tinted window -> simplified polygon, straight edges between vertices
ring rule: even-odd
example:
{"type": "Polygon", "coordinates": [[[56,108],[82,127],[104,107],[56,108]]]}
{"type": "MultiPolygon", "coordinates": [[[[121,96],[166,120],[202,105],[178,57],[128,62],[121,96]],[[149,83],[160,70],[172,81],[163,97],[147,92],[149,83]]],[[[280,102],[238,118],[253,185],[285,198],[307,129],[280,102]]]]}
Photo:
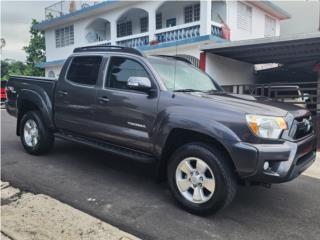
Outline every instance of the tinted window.
{"type": "Polygon", "coordinates": [[[68,71],[67,78],[69,80],[76,83],[90,85],[95,85],[97,81],[99,72],[100,65],[102,60],[102,57],[98,56],[88,56],[84,57],[74,57],[68,71]]]}
{"type": "Polygon", "coordinates": [[[108,71],[107,77],[107,81],[108,87],[120,89],[128,89],[127,84],[129,77],[148,77],[148,75],[146,71],[141,64],[133,60],[120,57],[113,57],[111,59],[108,71]]]}

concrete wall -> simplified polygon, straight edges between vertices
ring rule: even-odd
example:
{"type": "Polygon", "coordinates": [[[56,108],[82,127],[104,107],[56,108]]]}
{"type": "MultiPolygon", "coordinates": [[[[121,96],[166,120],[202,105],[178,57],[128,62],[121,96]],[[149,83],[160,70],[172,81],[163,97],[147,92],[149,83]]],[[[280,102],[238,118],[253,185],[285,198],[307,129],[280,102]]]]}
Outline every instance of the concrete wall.
{"type": "Polygon", "coordinates": [[[206,72],[216,81],[221,85],[249,84],[253,84],[255,82],[254,71],[254,65],[234,60],[213,54],[207,53],[206,56],[206,72]]]}
{"type": "Polygon", "coordinates": [[[319,32],[320,24],[320,0],[311,0],[313,1],[308,0],[292,1],[277,1],[279,0],[273,2],[291,14],[291,18],[287,20],[281,21],[281,35],[296,34],[319,32]]]}
{"type": "Polygon", "coordinates": [[[169,19],[176,18],[176,22],[178,26],[179,25],[184,24],[184,7],[192,5],[199,3],[199,1],[177,2],[179,1],[168,1],[170,2],[165,2],[164,4],[160,6],[157,12],[161,12],[162,14],[162,27],[165,28],[166,26],[166,21],[169,19]]]}
{"type": "MultiPolygon", "coordinates": [[[[239,29],[237,25],[237,6],[238,2],[236,1],[227,1],[227,14],[228,22],[227,22],[231,30],[231,39],[232,41],[250,39],[261,38],[265,37],[265,17],[267,13],[247,2],[244,4],[246,4],[252,8],[252,29],[250,32],[242,29],[239,29]]],[[[271,17],[275,19],[276,21],[276,36],[280,36],[280,21],[269,15],[271,17]]]]}
{"type": "Polygon", "coordinates": [[[226,1],[222,1],[224,0],[220,1],[212,1],[211,15],[211,19],[212,21],[220,23],[221,21],[218,15],[226,22],[227,22],[227,10],[226,1]]]}
{"type": "Polygon", "coordinates": [[[57,65],[55,66],[47,67],[45,70],[45,76],[47,77],[49,76],[49,72],[52,71],[54,72],[55,78],[58,78],[60,74],[61,68],[62,70],[62,65],[57,65]]]}

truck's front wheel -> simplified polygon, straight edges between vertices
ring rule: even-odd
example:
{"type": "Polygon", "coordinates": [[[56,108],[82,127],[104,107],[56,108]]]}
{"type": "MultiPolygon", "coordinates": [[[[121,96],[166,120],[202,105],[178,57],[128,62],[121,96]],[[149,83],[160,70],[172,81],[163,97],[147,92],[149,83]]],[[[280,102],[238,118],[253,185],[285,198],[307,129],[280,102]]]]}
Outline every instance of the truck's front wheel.
{"type": "Polygon", "coordinates": [[[54,141],[54,137],[51,131],[44,124],[41,115],[38,111],[30,111],[24,114],[20,122],[20,135],[21,141],[26,151],[31,154],[37,155],[45,153],[50,150],[52,146],[54,141]]]}
{"type": "Polygon", "coordinates": [[[236,180],[228,164],[228,160],[218,149],[202,143],[191,143],[183,146],[176,150],[172,156],[168,165],[168,169],[167,173],[169,186],[175,198],[181,206],[191,213],[202,215],[213,213],[223,208],[229,204],[235,196],[237,185],[236,180]]]}

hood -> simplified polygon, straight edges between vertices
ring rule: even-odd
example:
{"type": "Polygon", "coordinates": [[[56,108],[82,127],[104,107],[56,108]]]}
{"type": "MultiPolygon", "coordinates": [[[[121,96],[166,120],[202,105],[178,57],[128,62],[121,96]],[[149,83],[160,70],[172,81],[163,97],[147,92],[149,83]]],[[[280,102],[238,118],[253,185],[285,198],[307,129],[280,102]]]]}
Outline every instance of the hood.
{"type": "Polygon", "coordinates": [[[274,101],[268,98],[264,97],[256,97],[249,95],[222,93],[209,94],[198,92],[193,92],[189,93],[181,93],[186,94],[197,98],[201,101],[202,100],[216,102],[220,104],[226,105],[226,108],[230,107],[232,110],[236,110],[240,112],[251,114],[267,115],[272,116],[281,116],[283,117],[290,113],[295,117],[303,116],[309,113],[309,111],[303,108],[290,104],[283,103],[274,101]]]}

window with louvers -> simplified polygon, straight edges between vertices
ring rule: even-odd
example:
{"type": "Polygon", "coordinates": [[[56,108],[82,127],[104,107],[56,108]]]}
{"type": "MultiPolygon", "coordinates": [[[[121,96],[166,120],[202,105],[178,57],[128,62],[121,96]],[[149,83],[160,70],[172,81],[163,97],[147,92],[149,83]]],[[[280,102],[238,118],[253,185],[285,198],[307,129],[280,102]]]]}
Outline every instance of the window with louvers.
{"type": "Polygon", "coordinates": [[[266,15],[265,18],[265,36],[267,37],[271,37],[276,35],[276,20],[266,15]]]}
{"type": "Polygon", "coordinates": [[[72,24],[71,26],[63,27],[65,28],[56,29],[55,32],[56,47],[58,48],[68,46],[74,44],[74,27],[72,24]]]}
{"type": "Polygon", "coordinates": [[[251,32],[252,28],[252,8],[249,6],[241,2],[238,2],[237,9],[237,26],[238,28],[246,31],[251,32]]]}

